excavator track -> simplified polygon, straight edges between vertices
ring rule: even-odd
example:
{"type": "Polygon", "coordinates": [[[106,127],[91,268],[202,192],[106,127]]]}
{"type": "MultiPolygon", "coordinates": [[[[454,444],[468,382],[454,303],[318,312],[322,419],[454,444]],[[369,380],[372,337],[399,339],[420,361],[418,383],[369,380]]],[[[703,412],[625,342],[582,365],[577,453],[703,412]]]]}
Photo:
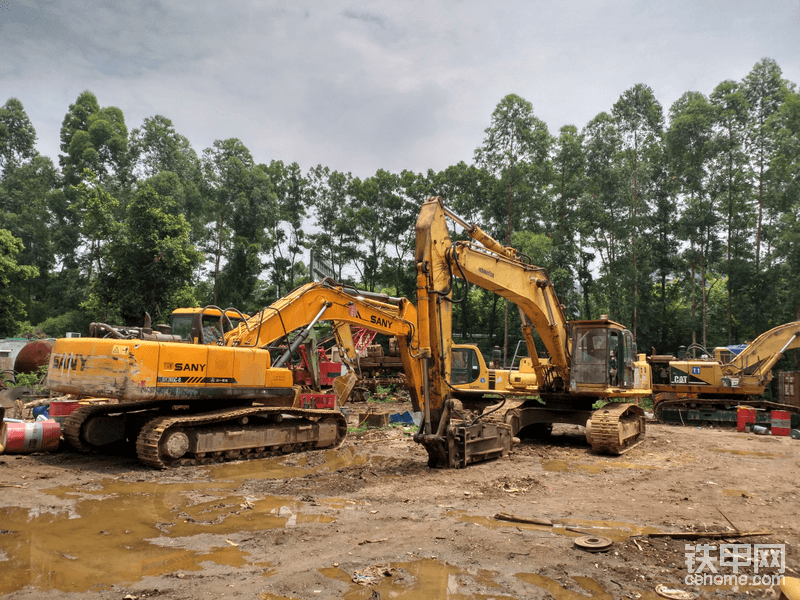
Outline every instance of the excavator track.
{"type": "MultiPolygon", "coordinates": [[[[136,449],[139,459],[146,465],[161,469],[179,466],[220,463],[234,460],[260,458],[299,451],[338,446],[344,439],[347,429],[346,419],[341,412],[322,409],[296,409],[277,407],[252,406],[194,414],[159,416],[149,421],[142,429],[136,441],[136,449]],[[227,429],[221,428],[208,435],[229,438],[247,434],[247,428],[242,427],[253,417],[262,417],[267,415],[273,417],[279,422],[303,419],[300,425],[281,426],[290,438],[292,428],[297,431],[313,429],[316,421],[323,423],[333,421],[335,435],[332,442],[326,443],[309,436],[304,439],[296,435],[294,439],[279,439],[274,445],[264,445],[237,447],[233,444],[225,450],[217,448],[208,452],[190,452],[177,456],[187,445],[187,437],[192,434],[200,435],[202,428],[237,419],[242,425],[227,429]]],[[[275,429],[280,427],[277,423],[263,427],[275,429]]]]}
{"type": "MultiPolygon", "coordinates": [[[[766,410],[780,410],[795,414],[800,414],[800,407],[792,405],[753,399],[752,397],[744,398],[684,398],[660,400],[654,403],[654,418],[661,423],[665,422],[662,418],[663,409],[694,410],[703,408],[721,410],[726,410],[732,405],[749,407],[766,410]]],[[[730,424],[735,425],[735,419],[730,424]]],[[[718,424],[725,424],[721,420],[718,424]]]]}
{"type": "Polygon", "coordinates": [[[156,408],[163,403],[148,401],[119,404],[115,403],[106,403],[81,405],[69,414],[63,424],[63,435],[66,441],[75,449],[82,452],[89,452],[97,447],[87,442],[82,434],[84,424],[94,417],[116,413],[137,411],[156,408]]]}
{"type": "Polygon", "coordinates": [[[627,403],[610,403],[594,412],[587,428],[587,438],[591,445],[594,452],[605,453],[620,455],[629,451],[643,442],[645,431],[645,419],[643,409],[633,404],[627,403]]]}
{"type": "Polygon", "coordinates": [[[323,409],[296,409],[285,407],[248,406],[196,413],[164,414],[156,411],[164,406],[162,400],[119,404],[106,403],[80,406],[69,415],[64,423],[64,436],[68,443],[79,451],[86,452],[100,448],[86,440],[84,425],[92,418],[120,413],[152,411],[152,416],[146,417],[136,440],[136,451],[139,459],[146,465],[157,468],[218,463],[234,460],[260,458],[304,450],[338,446],[344,439],[347,429],[347,422],[342,412],[323,409]],[[176,457],[175,442],[165,447],[170,441],[165,435],[179,430],[185,435],[197,435],[198,428],[205,428],[206,435],[210,430],[212,439],[221,440],[224,448],[176,457]],[[262,439],[270,433],[280,431],[281,435],[273,438],[274,444],[264,443],[250,447],[229,440],[238,437],[243,438],[248,432],[247,422],[255,417],[269,417],[271,422],[261,422],[262,439]],[[313,435],[319,432],[318,422],[326,424],[328,434],[322,441],[313,435]]]}

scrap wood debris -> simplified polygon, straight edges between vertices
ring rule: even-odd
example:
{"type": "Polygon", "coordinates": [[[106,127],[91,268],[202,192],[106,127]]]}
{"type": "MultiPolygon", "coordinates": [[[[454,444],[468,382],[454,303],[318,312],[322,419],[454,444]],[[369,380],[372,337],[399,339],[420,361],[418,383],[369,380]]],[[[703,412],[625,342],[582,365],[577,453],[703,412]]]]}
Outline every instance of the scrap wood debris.
{"type": "Polygon", "coordinates": [[[673,539],[683,540],[710,539],[738,538],[745,537],[767,536],[772,535],[772,532],[767,530],[758,530],[756,531],[739,531],[735,532],[727,531],[684,532],[660,532],[646,534],[651,538],[662,538],[669,537],[673,539]]]}
{"type": "Polygon", "coordinates": [[[553,525],[552,521],[546,519],[521,517],[502,512],[494,515],[494,519],[500,520],[521,523],[549,526],[553,525]]]}

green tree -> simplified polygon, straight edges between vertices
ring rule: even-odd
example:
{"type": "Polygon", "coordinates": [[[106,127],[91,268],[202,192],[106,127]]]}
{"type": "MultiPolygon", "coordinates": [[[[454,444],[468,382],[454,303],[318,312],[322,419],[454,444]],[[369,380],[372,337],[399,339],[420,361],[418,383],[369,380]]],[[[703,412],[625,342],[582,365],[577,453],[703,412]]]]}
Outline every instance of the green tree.
{"type": "Polygon", "coordinates": [[[23,248],[21,240],[13,236],[8,230],[0,229],[0,336],[7,337],[15,334],[26,317],[25,306],[11,291],[13,287],[23,280],[36,276],[39,272],[35,267],[27,265],[20,265],[17,260],[23,248]]]}
{"type": "Polygon", "coordinates": [[[626,247],[626,208],[622,191],[623,179],[616,165],[616,158],[622,148],[622,140],[613,118],[607,113],[600,113],[582,130],[586,169],[586,187],[578,207],[579,234],[583,244],[580,256],[579,279],[583,295],[583,313],[586,318],[596,318],[602,313],[618,319],[622,313],[624,298],[616,282],[621,279],[626,247]],[[600,279],[595,282],[592,273],[594,263],[599,263],[598,268],[600,279]],[[596,305],[592,307],[592,298],[596,298],[596,305]]]}
{"type": "Polygon", "coordinates": [[[574,125],[566,125],[561,128],[555,144],[552,161],[553,167],[553,201],[545,204],[544,217],[547,221],[546,228],[547,234],[552,241],[551,260],[546,266],[561,301],[566,307],[566,314],[571,315],[579,314],[579,298],[574,291],[575,287],[579,248],[577,206],[585,185],[585,158],[583,150],[583,138],[574,125]]]}
{"type": "Polygon", "coordinates": [[[187,138],[177,133],[171,120],[161,115],[144,118],[142,126],[131,131],[129,144],[131,160],[131,168],[136,175],[143,179],[147,179],[165,171],[173,172],[179,176],[182,181],[195,180],[200,176],[200,164],[196,153],[192,148],[187,138]]]}
{"type": "Polygon", "coordinates": [[[88,169],[97,175],[99,182],[116,194],[125,191],[128,183],[128,133],[122,111],[116,107],[100,108],[96,97],[89,90],[81,93],[75,103],[71,104],[62,124],[61,133],[61,155],[59,159],[66,186],[75,186],[79,184],[81,175],[88,169]]]}
{"type": "Polygon", "coordinates": [[[503,183],[505,201],[487,207],[487,213],[498,226],[498,231],[504,230],[498,225],[505,223],[505,241],[509,244],[515,221],[526,220],[530,223],[530,217],[542,204],[531,205],[532,201],[541,199],[540,193],[549,183],[549,154],[553,141],[544,122],[535,117],[531,103],[514,94],[508,94],[497,106],[492,114],[490,127],[485,130],[485,139],[475,153],[475,162],[503,183]]]}
{"type": "Polygon", "coordinates": [[[149,182],[159,194],[171,196],[177,203],[179,211],[185,216],[192,226],[192,239],[199,243],[204,238],[207,215],[200,190],[202,185],[202,172],[200,160],[186,137],[177,133],[171,120],[161,115],[145,118],[141,127],[130,131],[129,152],[132,176],[149,182]]]}
{"type": "Polygon", "coordinates": [[[10,98],[0,110],[0,173],[4,174],[11,169],[20,167],[23,163],[32,160],[37,153],[35,149],[36,132],[27,115],[21,102],[16,98],[10,98]]]}
{"type": "MultiPolygon", "coordinates": [[[[492,113],[490,126],[486,129],[484,141],[475,151],[475,161],[481,167],[485,168],[501,182],[500,188],[504,190],[505,202],[500,202],[500,193],[489,200],[486,213],[495,224],[499,233],[502,229],[499,225],[505,221],[505,243],[510,244],[514,223],[523,220],[529,225],[536,222],[536,216],[541,209],[549,181],[549,156],[552,140],[545,123],[534,115],[532,105],[518,95],[510,94],[503,98],[492,113]]],[[[503,355],[505,363],[508,353],[508,302],[505,306],[503,355]]]]}
{"type": "Polygon", "coordinates": [[[297,163],[286,165],[281,161],[273,161],[264,168],[274,191],[277,203],[277,217],[272,222],[272,249],[273,261],[271,274],[278,298],[296,286],[296,271],[299,259],[307,245],[303,223],[309,209],[313,203],[313,189],[297,163]]]}
{"type": "Polygon", "coordinates": [[[50,306],[48,288],[50,273],[55,264],[54,249],[52,245],[54,225],[50,209],[54,191],[60,184],[58,174],[50,159],[39,155],[35,148],[36,133],[20,101],[12,97],[0,110],[0,226],[22,241],[23,249],[18,258],[19,264],[35,266],[39,272],[37,276],[19,280],[9,291],[23,301],[29,318],[34,322],[46,318],[50,306]]]}
{"type": "MultiPolygon", "coordinates": [[[[97,272],[86,307],[94,317],[109,321],[120,321],[127,325],[141,324],[145,310],[157,318],[167,314],[176,307],[197,304],[191,289],[192,273],[202,258],[189,239],[189,225],[183,216],[175,213],[176,203],[169,197],[160,196],[151,186],[145,184],[134,195],[127,208],[127,219],[112,232],[113,238],[100,248],[102,270],[97,272]]],[[[97,223],[98,229],[106,226],[101,216],[97,223]]]]}
{"type": "Polygon", "coordinates": [[[756,276],[748,259],[753,256],[749,236],[751,226],[755,221],[755,214],[749,201],[748,160],[745,150],[747,135],[748,111],[746,98],[739,84],[728,79],[716,86],[709,99],[714,109],[714,121],[710,152],[709,180],[709,190],[712,198],[724,220],[725,232],[725,268],[727,295],[727,324],[729,344],[740,337],[734,313],[747,314],[754,310],[745,294],[749,281],[756,276]]]}
{"type": "MultiPolygon", "coordinates": [[[[672,182],[677,185],[683,201],[683,212],[680,225],[683,239],[690,242],[685,254],[687,260],[691,265],[691,276],[692,318],[695,319],[697,281],[695,276],[696,268],[700,268],[702,346],[707,344],[707,271],[710,266],[709,262],[715,260],[718,247],[717,231],[719,220],[715,204],[709,192],[708,168],[714,116],[713,108],[704,95],[694,92],[687,92],[670,109],[670,126],[665,135],[669,161],[673,175],[672,182]]],[[[696,342],[696,329],[693,327],[693,342],[696,342]]],[[[662,295],[666,290],[662,281],[662,295]]]]}
{"type": "Polygon", "coordinates": [[[762,233],[765,204],[771,195],[768,186],[769,177],[768,170],[775,147],[773,131],[769,123],[770,117],[775,114],[783,103],[787,93],[787,82],[782,79],[781,70],[774,60],[766,58],[758,62],[744,79],[742,89],[749,110],[748,143],[750,162],[756,195],[757,215],[755,238],[755,269],[759,272],[762,255],[762,233]]]}
{"type": "Polygon", "coordinates": [[[653,172],[656,157],[660,154],[659,146],[663,130],[663,115],[662,108],[650,87],[643,84],[638,84],[623,93],[611,110],[622,139],[622,151],[619,155],[619,165],[626,183],[622,190],[625,194],[628,212],[626,220],[629,239],[633,289],[632,308],[632,334],[637,339],[638,324],[639,292],[642,275],[649,276],[648,269],[640,269],[638,259],[654,197],[653,172]]]}
{"type": "Polygon", "coordinates": [[[82,245],[86,250],[83,265],[90,280],[94,278],[95,274],[105,271],[107,266],[102,263],[105,257],[103,246],[116,238],[121,225],[117,218],[119,202],[100,185],[97,176],[88,169],[81,175],[81,182],[75,188],[77,195],[76,200],[70,207],[78,216],[84,241],[82,245]]]}
{"type": "Polygon", "coordinates": [[[358,235],[351,205],[350,191],[353,179],[351,174],[337,171],[319,165],[310,171],[308,176],[311,188],[314,210],[314,224],[317,231],[308,236],[313,251],[329,262],[334,271],[335,279],[340,282],[344,281],[344,269],[358,257],[358,235]]]}
{"type": "Polygon", "coordinates": [[[275,195],[265,169],[255,165],[249,151],[240,140],[233,138],[223,141],[217,140],[203,154],[204,192],[207,200],[213,238],[206,241],[206,251],[215,257],[213,281],[213,303],[217,305],[236,306],[243,310],[253,310],[260,307],[256,306],[255,294],[264,265],[260,254],[272,251],[272,241],[268,233],[273,229],[277,213],[275,195]]]}
{"type": "Polygon", "coordinates": [[[361,281],[367,290],[375,291],[378,286],[382,267],[392,235],[397,235],[396,226],[397,219],[403,220],[408,211],[398,193],[398,177],[380,168],[375,175],[362,181],[358,178],[354,178],[351,184],[351,192],[357,233],[362,244],[362,252],[354,264],[360,275],[361,281]]]}
{"type": "Polygon", "coordinates": [[[37,267],[38,275],[20,282],[20,287],[14,288],[13,293],[25,303],[27,314],[34,323],[46,318],[51,310],[59,311],[59,304],[64,299],[49,293],[53,270],[56,265],[56,252],[54,240],[58,233],[50,206],[61,194],[56,190],[60,184],[58,174],[51,160],[38,154],[16,167],[8,168],[0,179],[0,228],[5,228],[22,241],[23,249],[19,257],[19,263],[37,267]]]}

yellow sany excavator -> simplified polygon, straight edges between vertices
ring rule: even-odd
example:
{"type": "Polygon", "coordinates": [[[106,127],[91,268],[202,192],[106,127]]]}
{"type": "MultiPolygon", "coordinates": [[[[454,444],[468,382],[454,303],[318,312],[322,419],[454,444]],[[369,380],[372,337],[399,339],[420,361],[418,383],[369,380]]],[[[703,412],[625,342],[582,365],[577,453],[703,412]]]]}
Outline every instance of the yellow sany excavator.
{"type": "MultiPolygon", "coordinates": [[[[81,406],[65,420],[65,438],[78,449],[100,448],[124,440],[135,441],[137,454],[144,463],[158,468],[265,456],[305,449],[333,447],[345,437],[347,424],[341,411],[300,407],[290,368],[285,368],[293,351],[304,341],[314,324],[322,320],[365,326],[398,339],[408,381],[421,382],[418,361],[414,361],[417,311],[409,300],[364,292],[327,282],[305,284],[233,328],[220,323],[224,336],[209,344],[204,329],[204,311],[195,313],[187,341],[175,334],[143,331],[140,338],[64,338],[56,341],[49,361],[48,388],[66,394],[110,399],[114,402],[81,406]],[[288,349],[273,358],[270,346],[302,328],[288,349]]],[[[419,385],[411,385],[412,394],[421,393],[419,385]]],[[[222,321],[230,312],[216,311],[222,321]]]]}
{"type": "MultiPolygon", "coordinates": [[[[800,348],[800,320],[780,325],[764,333],[748,344],[736,355],[727,348],[715,348],[713,354],[703,352],[702,358],[680,357],[669,355],[656,355],[649,357],[653,371],[654,415],[661,420],[671,412],[678,413],[678,417],[669,420],[693,421],[698,419],[704,421],[720,421],[719,417],[725,413],[715,413],[740,405],[799,413],[798,407],[755,398],[763,394],[773,377],[772,369],[788,350],[800,348]],[[693,411],[697,411],[697,419],[694,418],[693,411]]],[[[735,413],[730,413],[728,421],[736,423],[735,413]]]]}
{"type": "Polygon", "coordinates": [[[645,431],[644,411],[633,403],[610,403],[597,411],[591,408],[598,400],[617,398],[639,398],[650,395],[650,368],[643,355],[637,355],[630,331],[610,320],[567,321],[546,271],[529,263],[516,249],[503,246],[476,226],[465,222],[445,207],[441,198],[435,196],[423,204],[416,226],[417,305],[419,324],[419,348],[426,382],[423,386],[424,425],[415,438],[427,448],[431,466],[456,467],[507,453],[515,434],[527,427],[558,422],[584,425],[593,450],[619,454],[639,443],[645,431]],[[490,394],[479,381],[453,386],[452,283],[454,276],[501,296],[518,306],[530,358],[519,371],[504,372],[510,380],[490,394]],[[451,241],[446,217],[461,226],[472,241],[451,241]],[[524,401],[497,405],[496,395],[538,397],[524,401]],[[549,358],[539,359],[532,332],[538,332],[549,358]]]}

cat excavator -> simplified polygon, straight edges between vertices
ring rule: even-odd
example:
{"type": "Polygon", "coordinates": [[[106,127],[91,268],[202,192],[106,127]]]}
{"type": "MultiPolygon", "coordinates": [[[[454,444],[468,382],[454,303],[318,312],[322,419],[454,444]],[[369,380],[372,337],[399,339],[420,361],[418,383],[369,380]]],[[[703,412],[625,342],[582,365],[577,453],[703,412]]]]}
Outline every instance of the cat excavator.
{"type": "MultiPolygon", "coordinates": [[[[135,441],[137,455],[143,463],[158,468],[260,457],[306,449],[334,447],[343,441],[348,423],[338,410],[301,407],[288,362],[293,352],[306,340],[314,325],[321,320],[363,326],[397,338],[412,395],[421,394],[419,364],[414,358],[417,315],[414,305],[409,300],[347,288],[328,280],[302,286],[251,317],[241,316],[236,327],[229,321],[230,310],[221,311],[216,307],[193,313],[192,326],[185,340],[178,334],[144,328],[134,336],[57,339],[50,357],[47,388],[56,392],[110,401],[79,406],[64,422],[64,436],[71,445],[81,450],[98,449],[126,440],[135,441]],[[206,311],[220,316],[219,329],[225,335],[207,340],[206,311]],[[276,351],[277,341],[287,341],[294,334],[288,349],[276,351]]],[[[114,328],[102,327],[97,329],[107,334],[114,328]]]]}
{"type": "Polygon", "coordinates": [[[800,348],[800,320],[780,325],[762,334],[736,354],[726,347],[717,348],[711,353],[704,351],[700,359],[687,356],[654,355],[649,358],[653,371],[654,416],[661,421],[669,414],[671,421],[736,423],[736,415],[732,408],[738,406],[749,406],[766,410],[781,410],[800,415],[799,407],[756,398],[762,395],[773,378],[772,369],[788,350],[800,348]]]}
{"type": "Polygon", "coordinates": [[[554,423],[572,423],[584,426],[593,451],[620,454],[639,444],[645,432],[644,411],[631,402],[610,402],[596,411],[592,407],[598,400],[635,399],[650,395],[650,368],[643,354],[637,354],[631,333],[624,326],[609,319],[568,321],[547,273],[512,247],[505,247],[475,225],[466,222],[449,210],[439,196],[423,203],[416,225],[417,300],[420,359],[422,363],[424,419],[415,440],[426,447],[431,467],[462,467],[469,463],[505,455],[519,432],[526,428],[543,429],[554,423]],[[522,331],[530,356],[518,371],[505,372],[508,381],[498,389],[488,390],[479,381],[454,386],[452,327],[453,276],[494,293],[516,305],[522,320],[522,331]],[[447,218],[459,225],[471,240],[451,241],[447,218]],[[537,332],[549,356],[540,359],[532,332],[537,332]]]}

